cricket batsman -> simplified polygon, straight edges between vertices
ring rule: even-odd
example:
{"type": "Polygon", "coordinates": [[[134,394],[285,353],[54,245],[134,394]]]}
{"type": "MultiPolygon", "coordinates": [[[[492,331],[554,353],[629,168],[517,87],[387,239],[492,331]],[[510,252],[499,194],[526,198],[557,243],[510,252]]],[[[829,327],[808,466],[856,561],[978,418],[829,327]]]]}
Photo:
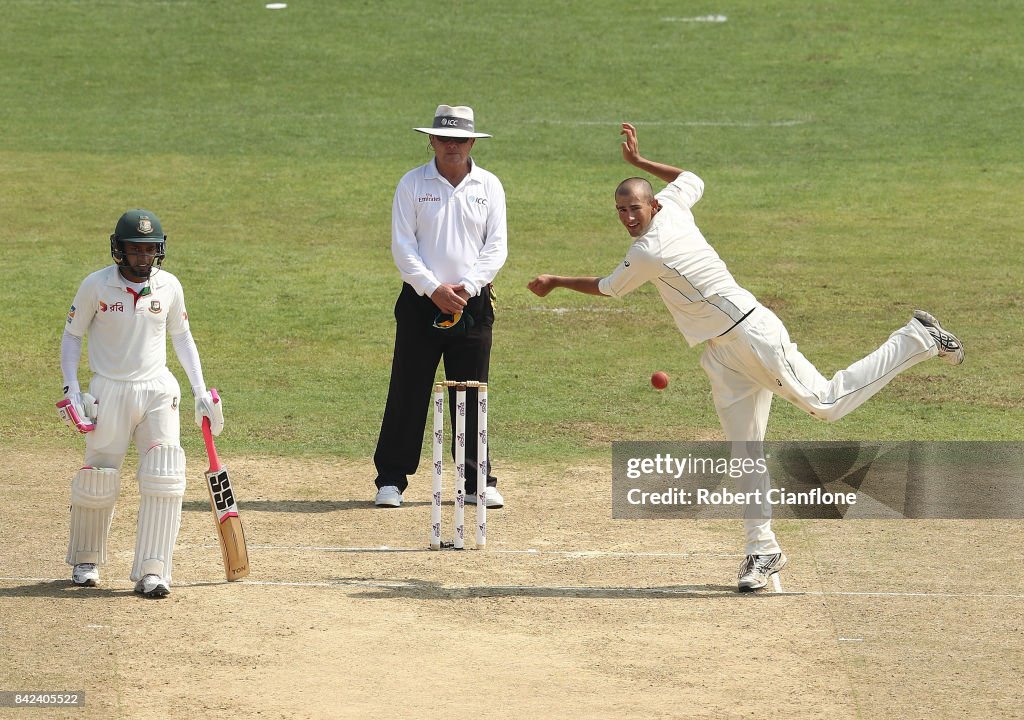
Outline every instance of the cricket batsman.
{"type": "Polygon", "coordinates": [[[130,576],[136,592],[148,598],[162,598],[170,593],[173,554],[186,484],[185,455],[180,445],[179,405],[181,392],[177,381],[165,364],[168,334],[195,396],[195,421],[200,427],[204,416],[210,418],[213,435],[220,435],[224,422],[221,402],[216,404],[205,386],[199,355],[189,327],[182,287],[177,277],[161,269],[167,238],[155,213],[136,208],[122,214],[109,241],[114,264],[90,274],[81,284],[69,310],[61,343],[60,361],[64,384],[64,400],[58,403],[61,416],[71,427],[86,435],[85,461],[71,482],[70,534],[66,562],[73,566],[72,584],[94,587],[99,580],[98,566],[107,563],[107,541],[120,486],[120,468],[130,443],[134,442],[139,457],[137,475],[140,499],[134,560],[130,576]],[[88,333],[88,359],[93,376],[86,392],[80,390],[78,372],[83,340],[88,333]]]}

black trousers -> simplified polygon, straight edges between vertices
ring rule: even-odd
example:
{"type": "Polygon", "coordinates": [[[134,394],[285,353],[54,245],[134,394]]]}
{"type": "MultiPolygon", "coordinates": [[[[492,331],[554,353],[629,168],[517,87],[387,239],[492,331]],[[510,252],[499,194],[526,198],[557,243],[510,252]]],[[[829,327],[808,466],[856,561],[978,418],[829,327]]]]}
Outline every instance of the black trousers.
{"type": "MultiPolygon", "coordinates": [[[[443,359],[446,379],[487,381],[494,316],[489,289],[469,300],[465,312],[473,317],[473,326],[463,333],[455,329],[441,330],[432,327],[438,309],[428,297],[418,295],[410,285],[404,284],[395,306],[396,335],[389,391],[374,459],[377,472],[376,487],[394,485],[404,492],[408,485],[408,476],[415,473],[419,463],[434,380],[439,363],[443,359]]],[[[466,493],[477,492],[477,473],[476,443],[466,443],[466,493]]],[[[454,452],[455,390],[450,388],[448,410],[452,456],[454,452]]],[[[466,412],[466,437],[475,437],[477,433],[477,416],[475,412],[466,412]]],[[[487,485],[496,485],[497,479],[488,471],[487,485]]],[[[466,391],[472,408],[474,388],[466,391]]]]}

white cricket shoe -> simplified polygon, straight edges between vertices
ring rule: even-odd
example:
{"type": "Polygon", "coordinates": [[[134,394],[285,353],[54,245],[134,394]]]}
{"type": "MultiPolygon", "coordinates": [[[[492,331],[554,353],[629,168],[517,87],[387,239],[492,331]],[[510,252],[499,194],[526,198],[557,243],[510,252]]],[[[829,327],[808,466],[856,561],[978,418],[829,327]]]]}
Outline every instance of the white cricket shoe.
{"type": "MultiPolygon", "coordinates": [[[[496,487],[492,486],[487,486],[484,492],[484,501],[486,508],[491,509],[502,508],[504,505],[504,499],[496,487]]],[[[467,493],[465,497],[465,503],[468,505],[477,505],[477,495],[474,493],[467,493]]]]}
{"type": "Polygon", "coordinates": [[[740,568],[738,575],[738,592],[747,592],[756,590],[766,587],[770,576],[780,572],[785,566],[788,560],[782,552],[773,554],[761,555],[747,555],[740,568]]]}
{"type": "Polygon", "coordinates": [[[375,506],[380,507],[388,507],[395,508],[400,507],[403,501],[403,496],[397,486],[390,485],[379,488],[374,501],[375,506]]]}
{"type": "Polygon", "coordinates": [[[82,563],[74,565],[72,576],[72,581],[75,586],[95,587],[99,580],[99,574],[97,566],[92,563],[82,563]]]}
{"type": "Polygon", "coordinates": [[[154,574],[147,574],[135,584],[134,591],[148,598],[162,598],[167,596],[170,592],[169,584],[159,576],[154,574]]]}
{"type": "Polygon", "coordinates": [[[941,327],[937,319],[928,312],[921,310],[915,310],[913,317],[923,325],[936,342],[938,352],[937,356],[952,365],[959,365],[963,363],[965,354],[961,343],[955,335],[941,327]]]}

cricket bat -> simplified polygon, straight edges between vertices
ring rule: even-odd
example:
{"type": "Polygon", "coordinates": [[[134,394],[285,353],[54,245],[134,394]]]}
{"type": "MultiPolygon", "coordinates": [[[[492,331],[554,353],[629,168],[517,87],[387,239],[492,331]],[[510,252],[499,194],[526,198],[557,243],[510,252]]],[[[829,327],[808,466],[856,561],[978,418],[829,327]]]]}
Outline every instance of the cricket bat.
{"type": "MultiPolygon", "coordinates": [[[[249,574],[249,563],[243,528],[239,515],[227,469],[221,465],[214,444],[209,417],[203,417],[202,431],[210,465],[206,474],[206,478],[227,580],[231,581],[241,579],[249,574]]],[[[211,394],[215,403],[219,403],[220,399],[215,389],[211,388],[211,394]]]]}

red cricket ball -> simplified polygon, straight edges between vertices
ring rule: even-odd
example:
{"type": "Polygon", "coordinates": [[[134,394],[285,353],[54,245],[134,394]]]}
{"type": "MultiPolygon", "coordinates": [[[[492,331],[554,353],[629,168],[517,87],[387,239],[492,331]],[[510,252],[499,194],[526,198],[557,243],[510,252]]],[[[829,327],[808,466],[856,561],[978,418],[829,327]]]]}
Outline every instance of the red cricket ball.
{"type": "Polygon", "coordinates": [[[661,390],[667,387],[669,383],[669,377],[664,371],[658,371],[651,375],[651,383],[654,388],[661,390]]]}

